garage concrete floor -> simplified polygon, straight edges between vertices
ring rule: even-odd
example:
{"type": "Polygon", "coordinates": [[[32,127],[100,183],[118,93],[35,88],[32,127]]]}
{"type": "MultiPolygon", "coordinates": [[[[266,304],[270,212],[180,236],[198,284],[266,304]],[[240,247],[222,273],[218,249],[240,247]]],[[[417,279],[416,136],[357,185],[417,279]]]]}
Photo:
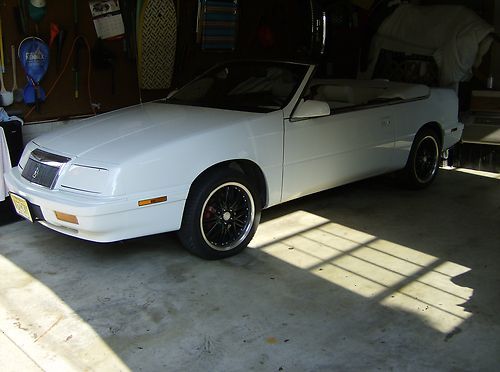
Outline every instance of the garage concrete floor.
{"type": "Polygon", "coordinates": [[[398,188],[390,177],[378,178],[333,190],[270,209],[263,214],[263,222],[250,248],[239,256],[219,262],[205,262],[184,252],[173,233],[103,245],[77,240],[24,221],[0,227],[0,370],[48,370],[238,371],[340,371],[381,370],[498,371],[500,363],[500,176],[444,170],[431,188],[415,192],[398,188]]]}

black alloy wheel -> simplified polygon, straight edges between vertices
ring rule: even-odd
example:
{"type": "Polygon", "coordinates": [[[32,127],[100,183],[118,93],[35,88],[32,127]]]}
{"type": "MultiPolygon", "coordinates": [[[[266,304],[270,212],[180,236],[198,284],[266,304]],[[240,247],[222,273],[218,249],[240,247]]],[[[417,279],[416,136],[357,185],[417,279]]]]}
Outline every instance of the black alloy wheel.
{"type": "Polygon", "coordinates": [[[218,251],[226,251],[236,248],[248,235],[252,227],[255,214],[255,205],[250,191],[242,184],[235,182],[228,182],[217,187],[208,197],[203,205],[200,219],[201,233],[206,244],[218,251]]]}
{"type": "Polygon", "coordinates": [[[441,153],[441,141],[437,133],[433,130],[429,128],[424,128],[416,134],[406,166],[403,172],[405,182],[410,188],[417,189],[425,188],[433,182],[438,172],[441,153]]]}
{"type": "Polygon", "coordinates": [[[251,181],[240,171],[229,168],[218,168],[207,174],[203,175],[193,183],[185,206],[181,228],[178,235],[185,248],[197,256],[207,259],[219,259],[232,256],[242,251],[249,243],[254,235],[260,220],[261,202],[255,187],[251,181]]]}
{"type": "Polygon", "coordinates": [[[440,157],[439,150],[439,146],[436,140],[433,135],[428,135],[420,140],[416,151],[414,168],[415,172],[415,176],[420,183],[424,184],[430,181],[434,176],[437,171],[440,157]]]}

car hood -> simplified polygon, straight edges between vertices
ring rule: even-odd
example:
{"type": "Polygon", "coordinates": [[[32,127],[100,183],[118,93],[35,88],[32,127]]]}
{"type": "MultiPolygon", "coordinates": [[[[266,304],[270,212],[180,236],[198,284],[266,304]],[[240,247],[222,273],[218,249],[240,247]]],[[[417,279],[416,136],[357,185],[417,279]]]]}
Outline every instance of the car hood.
{"type": "Polygon", "coordinates": [[[125,159],[132,157],[136,153],[186,139],[193,136],[198,136],[208,132],[243,123],[260,118],[263,114],[198,107],[167,104],[160,102],[153,102],[123,109],[67,125],[35,139],[36,144],[50,151],[71,157],[79,157],[100,162],[119,163],[125,159]]]}

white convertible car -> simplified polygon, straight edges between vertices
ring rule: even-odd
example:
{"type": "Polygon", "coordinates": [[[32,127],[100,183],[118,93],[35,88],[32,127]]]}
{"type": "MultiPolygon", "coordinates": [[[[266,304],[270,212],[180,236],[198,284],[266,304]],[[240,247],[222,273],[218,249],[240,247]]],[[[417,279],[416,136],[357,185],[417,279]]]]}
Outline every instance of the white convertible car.
{"type": "Polygon", "coordinates": [[[91,241],[106,242],[177,230],[184,246],[196,255],[210,259],[228,257],[243,250],[255,234],[262,209],[319,191],[383,173],[400,170],[411,187],[420,188],[429,185],[436,176],[441,152],[458,142],[464,126],[458,122],[458,103],[455,91],[379,80],[367,81],[323,79],[315,75],[315,65],[296,63],[260,61],[235,61],[218,65],[163,100],[122,109],[63,127],[28,143],[19,165],[4,175],[18,214],[62,233],[91,241]]]}

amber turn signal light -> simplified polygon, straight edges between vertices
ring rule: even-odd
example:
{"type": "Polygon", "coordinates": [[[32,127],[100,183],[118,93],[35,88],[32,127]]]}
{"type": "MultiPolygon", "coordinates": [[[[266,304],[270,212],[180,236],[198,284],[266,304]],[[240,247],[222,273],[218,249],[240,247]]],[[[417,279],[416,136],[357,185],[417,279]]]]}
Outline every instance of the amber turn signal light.
{"type": "Polygon", "coordinates": [[[160,196],[162,197],[158,197],[150,199],[142,200],[138,202],[139,207],[140,206],[144,206],[159,203],[167,201],[167,196],[160,196]]]}
{"type": "Polygon", "coordinates": [[[72,215],[56,211],[55,212],[56,218],[61,221],[68,222],[74,224],[79,224],[78,218],[74,215],[72,215]]]}

